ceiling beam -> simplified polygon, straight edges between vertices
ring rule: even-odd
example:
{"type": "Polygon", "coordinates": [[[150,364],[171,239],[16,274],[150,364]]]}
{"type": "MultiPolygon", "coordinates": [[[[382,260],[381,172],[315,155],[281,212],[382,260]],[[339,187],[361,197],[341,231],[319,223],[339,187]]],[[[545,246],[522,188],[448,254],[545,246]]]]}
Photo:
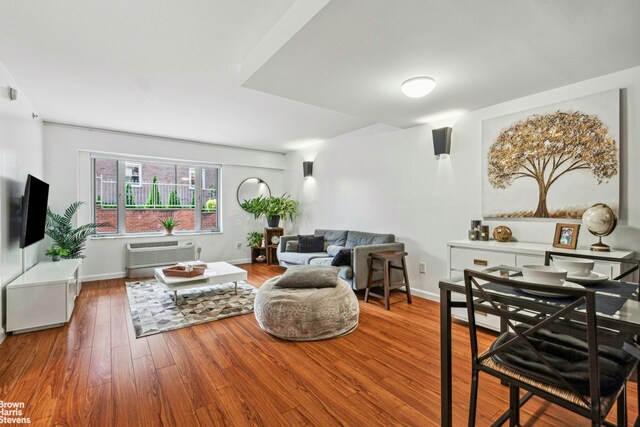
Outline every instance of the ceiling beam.
{"type": "Polygon", "coordinates": [[[297,0],[287,11],[282,17],[260,41],[244,59],[240,66],[240,76],[242,86],[256,72],[279,50],[318,13],[332,0],[297,0]]]}

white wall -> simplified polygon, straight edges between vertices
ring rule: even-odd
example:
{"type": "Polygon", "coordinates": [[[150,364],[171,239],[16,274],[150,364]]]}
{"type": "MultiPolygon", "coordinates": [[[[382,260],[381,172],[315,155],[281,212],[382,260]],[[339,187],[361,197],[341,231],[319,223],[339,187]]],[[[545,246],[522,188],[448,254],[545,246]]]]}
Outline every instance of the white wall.
{"type": "MultiPolygon", "coordinates": [[[[623,88],[621,106],[621,225],[605,241],[615,247],[640,251],[640,151],[640,66],[623,71],[485,108],[465,114],[453,126],[451,158],[438,160],[434,157],[430,126],[425,125],[398,131],[379,125],[288,154],[285,175],[286,191],[299,198],[303,212],[296,231],[307,233],[316,228],[339,228],[394,233],[399,241],[404,242],[409,253],[408,262],[413,287],[422,295],[436,296],[438,280],[447,276],[445,243],[449,240],[466,238],[470,220],[481,218],[481,122],[485,119],[617,88],[623,88]],[[302,160],[314,160],[314,178],[302,179],[302,160]],[[427,275],[418,273],[418,261],[427,262],[427,275]]],[[[551,243],[556,222],[493,221],[491,227],[505,222],[519,241],[551,243]]],[[[579,245],[586,246],[595,240],[586,230],[580,230],[579,245]]],[[[432,124],[436,127],[454,124],[442,122],[432,124]]]]}
{"type": "MultiPolygon", "coordinates": [[[[42,157],[42,121],[32,118],[33,108],[26,97],[2,63],[0,63],[0,283],[1,287],[0,298],[0,324],[4,326],[5,286],[22,273],[23,269],[23,251],[19,248],[21,216],[21,197],[24,192],[27,175],[31,174],[42,179],[43,174],[42,157]],[[10,86],[19,90],[17,101],[10,101],[8,92],[10,86]]],[[[26,264],[24,268],[28,269],[37,262],[40,244],[36,243],[26,249],[26,264]]],[[[4,329],[0,326],[0,342],[4,334],[4,329]]]]}
{"type": "MultiPolygon", "coordinates": [[[[285,156],[281,154],[134,135],[49,124],[44,125],[44,177],[51,182],[50,206],[55,210],[62,211],[73,201],[80,200],[89,203],[79,212],[79,222],[90,222],[90,167],[87,152],[104,152],[194,161],[222,163],[222,233],[205,235],[190,235],[183,238],[194,239],[197,245],[202,247],[201,259],[207,261],[248,261],[250,256],[246,243],[246,234],[250,231],[261,230],[267,223],[263,220],[256,222],[253,217],[241,209],[236,200],[236,188],[246,177],[261,177],[270,187],[272,194],[278,195],[283,192],[282,171],[285,165],[285,156]],[[238,242],[242,243],[242,249],[235,248],[238,242]]],[[[83,268],[83,277],[87,280],[121,277],[125,274],[125,247],[127,243],[158,240],[158,236],[141,238],[90,239],[87,243],[83,268]]]]}

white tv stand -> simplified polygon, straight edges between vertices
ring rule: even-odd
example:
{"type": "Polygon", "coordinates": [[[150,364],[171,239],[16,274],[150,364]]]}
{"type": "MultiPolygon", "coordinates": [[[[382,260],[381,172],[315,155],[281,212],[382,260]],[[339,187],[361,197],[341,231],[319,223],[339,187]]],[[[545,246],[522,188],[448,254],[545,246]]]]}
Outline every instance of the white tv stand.
{"type": "Polygon", "coordinates": [[[76,296],[81,292],[80,267],[82,262],[79,258],[55,262],[49,261],[40,262],[6,286],[7,313],[6,322],[6,332],[18,333],[60,326],[69,320],[73,312],[76,296]]]}

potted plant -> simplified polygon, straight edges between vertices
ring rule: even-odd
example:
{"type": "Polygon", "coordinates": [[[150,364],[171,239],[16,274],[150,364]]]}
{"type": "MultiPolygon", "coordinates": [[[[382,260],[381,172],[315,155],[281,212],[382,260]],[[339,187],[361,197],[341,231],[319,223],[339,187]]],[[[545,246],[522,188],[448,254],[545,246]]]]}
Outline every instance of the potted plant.
{"type": "Polygon", "coordinates": [[[251,232],[247,234],[247,238],[248,244],[247,246],[252,248],[261,247],[264,237],[264,233],[255,231],[256,232],[251,232]]]}
{"type": "Polygon", "coordinates": [[[173,215],[170,216],[163,219],[160,219],[160,222],[165,229],[166,233],[169,235],[173,234],[173,229],[179,225],[180,223],[176,220],[174,219],[173,215]]]}
{"type": "Polygon", "coordinates": [[[55,246],[66,251],[58,254],[61,257],[70,259],[75,258],[85,258],[82,254],[84,249],[86,240],[90,234],[93,234],[97,228],[110,226],[110,223],[88,223],[76,228],[72,227],[72,219],[79,208],[85,202],[74,202],[65,211],[63,215],[56,214],[48,207],[45,228],[45,232],[53,241],[55,246]]]}
{"type": "Polygon", "coordinates": [[[246,211],[254,215],[255,219],[257,219],[264,214],[264,209],[266,198],[261,195],[259,197],[250,199],[246,199],[241,203],[241,207],[246,211]]]}
{"type": "Polygon", "coordinates": [[[45,254],[46,256],[50,256],[52,257],[52,261],[57,262],[55,261],[60,261],[61,257],[65,257],[69,255],[69,250],[60,247],[54,244],[45,254]]]}
{"type": "Polygon", "coordinates": [[[299,202],[293,199],[288,195],[284,194],[281,196],[266,197],[260,196],[254,199],[244,200],[241,205],[243,209],[253,214],[256,219],[263,215],[267,218],[268,227],[278,227],[281,217],[287,218],[292,221],[294,217],[299,214],[298,206],[299,202]]]}

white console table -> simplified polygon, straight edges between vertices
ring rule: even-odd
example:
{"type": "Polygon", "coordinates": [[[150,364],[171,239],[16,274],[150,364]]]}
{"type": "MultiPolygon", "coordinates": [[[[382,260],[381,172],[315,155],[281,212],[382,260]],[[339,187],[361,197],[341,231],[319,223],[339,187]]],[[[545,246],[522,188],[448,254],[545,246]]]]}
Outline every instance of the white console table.
{"type": "Polygon", "coordinates": [[[7,285],[6,289],[7,313],[6,328],[8,332],[18,333],[58,326],[62,325],[69,320],[73,312],[75,300],[81,289],[80,268],[82,261],[78,259],[56,261],[45,261],[39,263],[7,285]]]}
{"type": "MultiPolygon", "coordinates": [[[[508,242],[504,243],[493,240],[487,241],[473,241],[464,239],[447,242],[448,277],[462,276],[464,269],[471,269],[480,270],[499,265],[508,265],[520,267],[529,264],[544,265],[544,256],[546,251],[573,253],[574,254],[595,255],[612,259],[609,261],[595,261],[594,271],[613,277],[621,273],[621,267],[620,260],[633,258],[635,252],[626,250],[614,250],[610,252],[594,252],[587,249],[581,249],[571,250],[555,248],[549,244],[518,242],[508,242]]],[[[495,330],[499,330],[499,320],[496,316],[476,314],[476,324],[495,330]]],[[[467,317],[466,309],[453,309],[452,314],[456,317],[466,321],[467,317]]]]}

